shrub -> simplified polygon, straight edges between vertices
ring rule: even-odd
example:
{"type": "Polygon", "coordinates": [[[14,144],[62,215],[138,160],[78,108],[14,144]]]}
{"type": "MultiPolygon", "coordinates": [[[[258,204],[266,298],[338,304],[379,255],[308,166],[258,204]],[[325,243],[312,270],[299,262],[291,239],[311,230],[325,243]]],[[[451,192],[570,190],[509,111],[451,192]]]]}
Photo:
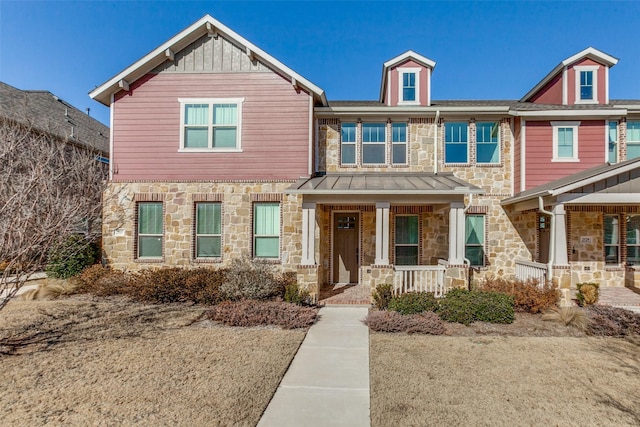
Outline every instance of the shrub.
{"type": "Polygon", "coordinates": [[[576,297],[580,306],[593,305],[598,301],[599,297],[599,285],[596,283],[577,283],[577,292],[576,297]]]}
{"type": "Polygon", "coordinates": [[[573,306],[571,307],[552,307],[546,311],[542,316],[542,320],[547,321],[551,321],[562,324],[566,326],[572,326],[584,331],[586,330],[589,324],[589,318],[583,309],[573,306]]]}
{"type": "Polygon", "coordinates": [[[620,308],[608,306],[592,305],[586,308],[591,321],[586,331],[591,335],[604,336],[615,336],[640,335],[640,314],[636,313],[620,308]]]}
{"type": "Polygon", "coordinates": [[[388,305],[388,309],[404,315],[416,314],[428,311],[435,311],[438,307],[438,302],[433,293],[421,292],[410,292],[392,297],[388,305]]]}
{"type": "Polygon", "coordinates": [[[56,278],[68,278],[77,275],[88,266],[93,265],[99,254],[99,250],[96,245],[81,235],[73,234],[60,243],[56,245],[49,251],[47,261],[46,271],[49,276],[56,278]]]}
{"type": "Polygon", "coordinates": [[[499,277],[490,277],[482,280],[477,286],[477,290],[506,293],[514,298],[514,309],[519,312],[526,312],[535,314],[554,306],[560,301],[560,293],[556,286],[548,283],[542,284],[535,280],[531,279],[524,281],[516,279],[507,279],[499,277]]]}
{"type": "Polygon", "coordinates": [[[100,296],[107,296],[122,295],[131,296],[130,276],[121,271],[113,270],[108,274],[101,277],[96,281],[90,292],[95,295],[100,296]]]}
{"type": "Polygon", "coordinates": [[[225,299],[234,300],[251,299],[264,300],[273,298],[277,296],[282,296],[284,292],[284,287],[282,279],[277,277],[273,270],[273,266],[266,261],[258,259],[254,260],[246,256],[233,259],[229,268],[227,277],[220,290],[225,299]]]}
{"type": "Polygon", "coordinates": [[[298,305],[303,305],[308,303],[310,297],[309,292],[305,289],[300,288],[297,283],[289,283],[285,285],[285,289],[284,298],[285,302],[292,303],[298,305]]]}
{"type": "Polygon", "coordinates": [[[434,312],[428,312],[420,314],[404,315],[394,311],[373,311],[362,321],[374,331],[383,332],[405,332],[410,334],[415,333],[437,335],[443,334],[445,330],[442,320],[434,312]]]}
{"type": "Polygon", "coordinates": [[[77,293],[92,292],[97,283],[99,279],[112,273],[110,269],[100,264],[94,264],[84,269],[76,278],[76,286],[75,290],[77,293]]]}
{"type": "Polygon", "coordinates": [[[243,300],[239,301],[225,301],[215,306],[207,312],[206,316],[213,321],[218,321],[230,326],[237,326],[248,327],[266,325],[272,325],[279,326],[285,329],[292,329],[305,328],[310,326],[315,322],[317,315],[317,309],[309,307],[303,307],[281,301],[260,301],[243,300]]]}
{"type": "Polygon", "coordinates": [[[473,291],[469,291],[462,289],[454,289],[450,291],[441,299],[438,312],[442,320],[459,323],[467,325],[475,321],[480,321],[492,323],[512,323],[515,318],[513,298],[507,294],[495,292],[473,291]]]}
{"type": "Polygon", "coordinates": [[[375,307],[381,310],[386,310],[393,296],[393,288],[392,284],[380,284],[377,285],[373,294],[374,303],[375,307]]]}
{"type": "Polygon", "coordinates": [[[138,301],[152,303],[163,303],[182,302],[187,301],[185,286],[188,270],[182,268],[175,267],[171,268],[164,268],[152,270],[143,270],[131,276],[131,286],[132,297],[138,301]]]}
{"type": "Polygon", "coordinates": [[[185,279],[183,298],[198,304],[212,305],[221,301],[222,297],[220,292],[220,288],[226,279],[227,273],[227,269],[199,268],[192,270],[188,270],[185,279]]]}

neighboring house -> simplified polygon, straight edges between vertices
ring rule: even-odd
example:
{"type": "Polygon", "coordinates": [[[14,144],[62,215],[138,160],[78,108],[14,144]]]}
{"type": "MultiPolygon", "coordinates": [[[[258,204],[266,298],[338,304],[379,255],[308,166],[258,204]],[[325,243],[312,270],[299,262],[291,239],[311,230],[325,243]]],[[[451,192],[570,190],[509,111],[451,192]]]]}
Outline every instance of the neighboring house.
{"type": "Polygon", "coordinates": [[[108,162],[109,150],[109,128],[87,114],[82,112],[50,92],[41,90],[21,90],[0,81],[0,120],[7,120],[27,126],[35,132],[42,132],[52,136],[59,140],[95,151],[101,161],[108,162]]]}
{"type": "Polygon", "coordinates": [[[640,283],[640,195],[640,101],[609,101],[609,70],[618,60],[591,47],[565,60],[519,101],[439,101],[430,99],[435,61],[410,51],[384,63],[379,101],[328,101],[322,90],[224,25],[207,15],[90,93],[91,97],[112,108],[111,180],[104,198],[104,248],[113,267],[131,269],[169,265],[193,266],[226,262],[244,254],[274,262],[284,270],[297,272],[299,281],[317,294],[322,284],[348,283],[371,287],[384,282],[409,287],[419,282],[442,287],[465,286],[469,279],[494,274],[546,277],[567,288],[584,281],[595,281],[606,287],[640,283]]]}

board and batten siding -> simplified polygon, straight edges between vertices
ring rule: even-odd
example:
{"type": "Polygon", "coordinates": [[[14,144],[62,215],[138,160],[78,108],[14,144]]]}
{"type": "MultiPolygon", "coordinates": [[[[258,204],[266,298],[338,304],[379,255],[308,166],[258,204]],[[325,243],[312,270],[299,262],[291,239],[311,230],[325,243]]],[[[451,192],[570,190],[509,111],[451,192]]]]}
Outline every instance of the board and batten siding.
{"type": "Polygon", "coordinates": [[[578,154],[579,162],[552,162],[553,152],[553,127],[549,121],[526,121],[526,157],[525,186],[527,190],[560,178],[577,173],[586,169],[603,164],[605,160],[605,122],[601,120],[582,120],[578,129],[578,154]]]}
{"type": "Polygon", "coordinates": [[[148,74],[131,85],[131,91],[117,94],[113,112],[113,181],[140,180],[284,179],[296,179],[309,174],[310,94],[297,90],[286,80],[271,72],[236,73],[172,73],[148,74]],[[245,98],[242,108],[241,152],[180,152],[180,98],[245,98]]]}

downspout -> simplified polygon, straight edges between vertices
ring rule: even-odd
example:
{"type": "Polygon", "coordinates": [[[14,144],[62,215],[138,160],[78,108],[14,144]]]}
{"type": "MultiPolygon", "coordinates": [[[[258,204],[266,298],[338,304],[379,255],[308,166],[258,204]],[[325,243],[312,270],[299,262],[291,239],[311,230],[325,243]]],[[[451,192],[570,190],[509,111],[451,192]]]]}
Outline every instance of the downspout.
{"type": "Polygon", "coordinates": [[[539,206],[539,212],[550,216],[550,226],[551,230],[550,234],[549,255],[549,260],[547,266],[547,280],[551,282],[552,276],[552,271],[553,261],[555,257],[555,215],[553,212],[545,210],[542,196],[538,196],[539,206]]]}
{"type": "Polygon", "coordinates": [[[438,149],[437,151],[438,143],[438,123],[440,115],[440,110],[437,110],[436,113],[434,123],[435,127],[434,138],[434,173],[437,174],[438,172],[438,149]]]}

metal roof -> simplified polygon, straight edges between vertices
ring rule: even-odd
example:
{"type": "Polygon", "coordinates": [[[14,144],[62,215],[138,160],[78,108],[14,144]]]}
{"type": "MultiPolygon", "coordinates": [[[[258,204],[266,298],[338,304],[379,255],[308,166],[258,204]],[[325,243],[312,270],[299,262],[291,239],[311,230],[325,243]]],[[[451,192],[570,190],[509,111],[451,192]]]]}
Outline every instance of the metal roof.
{"type": "Polygon", "coordinates": [[[30,126],[39,131],[48,133],[57,137],[64,141],[80,146],[85,146],[101,152],[104,156],[108,157],[109,149],[109,128],[102,123],[64,101],[48,91],[21,90],[0,81],[0,117],[30,126]]]}
{"type": "Polygon", "coordinates": [[[335,173],[300,179],[285,192],[292,194],[338,195],[336,194],[367,195],[397,194],[402,195],[454,195],[474,193],[479,195],[485,191],[456,177],[451,173],[389,173],[383,172],[365,173],[335,173]]]}

